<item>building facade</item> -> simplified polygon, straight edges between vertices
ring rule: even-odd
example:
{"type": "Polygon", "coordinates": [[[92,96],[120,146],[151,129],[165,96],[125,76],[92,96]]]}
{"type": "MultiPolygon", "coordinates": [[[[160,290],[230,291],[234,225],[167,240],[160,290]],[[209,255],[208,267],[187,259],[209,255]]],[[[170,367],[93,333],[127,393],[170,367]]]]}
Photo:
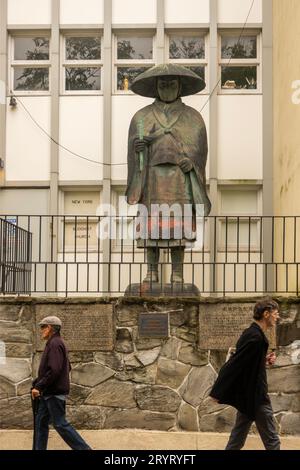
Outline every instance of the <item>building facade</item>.
{"type": "MultiPolygon", "coordinates": [[[[89,239],[89,261],[112,263],[118,250],[118,240],[113,255],[110,242],[101,241],[100,255],[94,253],[98,243],[95,220],[82,221],[80,216],[94,216],[100,204],[114,204],[118,215],[122,215],[118,198],[124,194],[127,176],[127,137],[130,120],[136,111],[152,101],[132,94],[128,87],[137,74],[153,65],[170,61],[190,67],[206,80],[206,88],[195,96],[184,98],[184,102],[201,112],[208,130],[209,152],[207,167],[207,181],[213,216],[231,216],[225,223],[220,218],[219,237],[216,248],[211,236],[204,248],[207,264],[217,253],[221,262],[225,261],[222,245],[230,239],[233,246],[225,256],[228,263],[236,256],[236,236],[245,247],[245,264],[250,246],[254,262],[268,255],[268,243],[262,239],[261,223],[254,217],[273,215],[272,54],[272,0],[126,0],[63,0],[0,0],[0,211],[13,218],[17,215],[69,216],[64,227],[64,254],[59,241],[59,220],[52,219],[51,260],[62,262],[72,258],[77,250],[79,261],[89,239]],[[237,216],[252,216],[251,220],[235,221],[237,216]],[[79,217],[74,224],[74,215],[79,217]]],[[[32,221],[30,228],[35,234],[39,223],[38,219],[32,221]]],[[[46,236],[45,246],[38,250],[49,250],[49,241],[46,236]]],[[[26,219],[19,218],[18,223],[26,227],[26,219]]],[[[196,260],[204,259],[195,253],[196,260]]],[[[101,276],[103,285],[107,276],[101,276]]],[[[64,283],[66,273],[61,275],[64,283]]]]}

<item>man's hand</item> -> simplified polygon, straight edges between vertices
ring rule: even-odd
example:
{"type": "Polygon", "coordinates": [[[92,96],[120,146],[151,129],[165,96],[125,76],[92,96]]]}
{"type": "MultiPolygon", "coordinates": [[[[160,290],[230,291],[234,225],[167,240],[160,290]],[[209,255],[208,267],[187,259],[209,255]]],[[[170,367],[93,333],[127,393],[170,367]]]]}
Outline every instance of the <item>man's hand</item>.
{"type": "Polygon", "coordinates": [[[139,153],[144,151],[146,147],[150,145],[152,141],[152,138],[150,137],[145,137],[142,139],[137,138],[134,143],[134,149],[136,153],[139,153]]]}
{"type": "Polygon", "coordinates": [[[266,357],[266,364],[269,365],[274,365],[274,364],[276,361],[276,356],[275,352],[273,352],[269,353],[266,357]]]}
{"type": "Polygon", "coordinates": [[[33,388],[31,391],[32,399],[34,400],[36,398],[40,397],[40,391],[37,389],[33,388]]]}
{"type": "Polygon", "coordinates": [[[179,165],[181,169],[184,173],[186,173],[192,170],[193,166],[193,165],[190,159],[188,158],[183,158],[179,163],[179,165]]]}

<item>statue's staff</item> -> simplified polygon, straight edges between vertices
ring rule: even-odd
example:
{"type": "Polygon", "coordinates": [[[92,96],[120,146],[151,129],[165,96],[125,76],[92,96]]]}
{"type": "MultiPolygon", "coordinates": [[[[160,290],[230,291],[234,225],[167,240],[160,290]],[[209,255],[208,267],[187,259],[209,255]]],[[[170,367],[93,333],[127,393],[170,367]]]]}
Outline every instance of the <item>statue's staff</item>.
{"type": "MultiPolygon", "coordinates": [[[[144,123],[143,119],[140,119],[138,123],[138,127],[139,139],[142,140],[143,140],[144,136],[144,123]]],[[[140,170],[141,172],[143,171],[144,163],[144,154],[142,150],[141,152],[140,150],[139,155],[140,170]]]]}

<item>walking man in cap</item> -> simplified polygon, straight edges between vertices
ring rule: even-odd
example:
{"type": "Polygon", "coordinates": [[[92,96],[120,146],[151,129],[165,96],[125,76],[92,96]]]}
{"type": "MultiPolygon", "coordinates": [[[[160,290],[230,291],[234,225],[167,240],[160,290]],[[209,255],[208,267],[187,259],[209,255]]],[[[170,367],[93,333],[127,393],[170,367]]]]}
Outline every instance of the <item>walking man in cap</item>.
{"type": "Polygon", "coordinates": [[[69,373],[71,368],[69,360],[66,346],[60,335],[60,331],[62,323],[58,317],[54,316],[48,316],[42,320],[39,324],[41,328],[41,335],[43,340],[47,341],[41,360],[38,372],[38,377],[34,380],[31,394],[33,400],[39,400],[38,412],[35,421],[35,429],[33,446],[33,450],[47,450],[49,428],[50,421],[55,429],[66,443],[74,450],[92,450],[65,418],[66,401],[66,396],[69,392],[70,386],[69,373]]]}

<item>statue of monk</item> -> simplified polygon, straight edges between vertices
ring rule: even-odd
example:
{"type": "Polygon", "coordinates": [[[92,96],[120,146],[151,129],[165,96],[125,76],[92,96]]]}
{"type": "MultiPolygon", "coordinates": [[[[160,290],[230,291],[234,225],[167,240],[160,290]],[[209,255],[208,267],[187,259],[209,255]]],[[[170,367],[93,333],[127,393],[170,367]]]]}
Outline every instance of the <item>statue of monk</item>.
{"type": "Polygon", "coordinates": [[[172,64],[154,66],[137,77],[131,86],[133,92],[142,96],[155,98],[154,102],[138,111],[132,119],[129,130],[128,149],[128,177],[126,194],[128,204],[140,206],[147,209],[147,218],[144,211],[139,210],[140,220],[136,246],[147,250],[147,274],[143,282],[155,283],[159,281],[158,268],[160,249],[170,248],[172,265],[171,283],[184,283],[183,272],[184,252],[186,244],[196,241],[196,208],[202,207],[204,216],[209,214],[211,207],[206,190],[205,168],[207,159],[207,139],[206,126],[200,113],[182,102],[181,97],[197,93],[205,87],[205,82],[188,68],[172,64]],[[183,216],[174,216],[171,211],[169,217],[162,216],[159,209],[161,205],[180,208],[183,216]],[[189,216],[183,217],[185,208],[189,208],[189,216]],[[163,235],[167,224],[169,229],[168,236],[163,235]]]}

